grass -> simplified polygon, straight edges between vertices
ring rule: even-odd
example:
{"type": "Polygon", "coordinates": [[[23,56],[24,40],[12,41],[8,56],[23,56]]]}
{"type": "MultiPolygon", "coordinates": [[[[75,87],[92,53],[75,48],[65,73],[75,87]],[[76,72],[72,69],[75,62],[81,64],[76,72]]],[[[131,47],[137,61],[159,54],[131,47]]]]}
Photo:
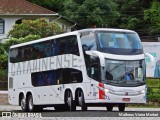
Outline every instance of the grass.
{"type": "Polygon", "coordinates": [[[160,106],[152,105],[136,105],[132,106],[134,105],[129,105],[126,107],[133,108],[160,108],[160,106]]]}
{"type": "Polygon", "coordinates": [[[159,87],[160,89],[160,79],[154,79],[148,78],[146,81],[146,82],[149,87],[154,87],[152,88],[156,87],[154,88],[159,87]]]}

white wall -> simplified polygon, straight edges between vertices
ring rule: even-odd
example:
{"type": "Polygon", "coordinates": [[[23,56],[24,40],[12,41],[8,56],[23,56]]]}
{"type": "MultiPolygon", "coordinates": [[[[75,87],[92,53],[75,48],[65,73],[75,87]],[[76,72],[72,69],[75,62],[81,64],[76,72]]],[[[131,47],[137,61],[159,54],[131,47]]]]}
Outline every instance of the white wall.
{"type": "Polygon", "coordinates": [[[72,23],[66,20],[61,17],[55,17],[53,16],[50,20],[50,22],[55,22],[57,24],[63,29],[64,29],[65,32],[71,32],[71,26],[75,25],[73,24],[75,23],[72,23]],[[65,28],[63,28],[63,27],[64,27],[65,28]]]}
{"type": "Polygon", "coordinates": [[[14,17],[0,17],[2,19],[6,22],[5,23],[4,31],[5,29],[4,34],[0,34],[0,39],[8,38],[7,37],[8,33],[11,28],[12,30],[12,26],[16,23],[14,22],[20,18],[14,17]]]}

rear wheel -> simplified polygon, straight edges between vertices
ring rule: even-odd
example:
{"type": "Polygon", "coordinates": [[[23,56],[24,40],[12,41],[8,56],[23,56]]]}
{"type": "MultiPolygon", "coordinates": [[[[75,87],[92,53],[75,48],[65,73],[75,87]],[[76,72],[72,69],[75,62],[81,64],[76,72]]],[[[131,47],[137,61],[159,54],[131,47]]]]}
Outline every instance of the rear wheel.
{"type": "Polygon", "coordinates": [[[119,103],[118,106],[119,111],[124,111],[125,109],[125,103],[119,103]]]}
{"type": "MultiPolygon", "coordinates": [[[[65,99],[66,103],[66,107],[68,107],[69,110],[71,111],[75,111],[76,109],[76,105],[74,99],[73,101],[73,96],[71,91],[70,90],[66,92],[65,99]]],[[[65,108],[65,109],[66,109],[66,108],[65,108]]]]}
{"type": "Polygon", "coordinates": [[[21,96],[20,101],[20,105],[23,112],[27,112],[28,110],[27,106],[28,108],[26,100],[24,96],[25,95],[21,96]]]}
{"type": "Polygon", "coordinates": [[[28,98],[27,103],[28,101],[28,111],[31,112],[35,111],[35,107],[33,103],[33,99],[32,95],[29,95],[28,98]]]}
{"type": "Polygon", "coordinates": [[[28,103],[28,111],[31,112],[38,111],[39,112],[43,110],[43,107],[42,106],[38,106],[34,105],[33,100],[33,98],[31,94],[28,96],[27,103],[28,101],[27,105],[28,103]]]}
{"type": "Polygon", "coordinates": [[[82,90],[79,90],[78,93],[78,103],[81,107],[82,112],[83,111],[87,111],[87,104],[86,106],[84,95],[82,90]]]}

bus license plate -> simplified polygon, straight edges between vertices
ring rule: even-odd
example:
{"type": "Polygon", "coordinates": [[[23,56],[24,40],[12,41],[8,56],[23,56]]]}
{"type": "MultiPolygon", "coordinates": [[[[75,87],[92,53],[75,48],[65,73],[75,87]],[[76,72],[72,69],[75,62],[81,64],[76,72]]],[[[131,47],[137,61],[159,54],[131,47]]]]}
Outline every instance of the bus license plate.
{"type": "Polygon", "coordinates": [[[122,101],[129,102],[130,100],[130,98],[123,98],[122,101]]]}

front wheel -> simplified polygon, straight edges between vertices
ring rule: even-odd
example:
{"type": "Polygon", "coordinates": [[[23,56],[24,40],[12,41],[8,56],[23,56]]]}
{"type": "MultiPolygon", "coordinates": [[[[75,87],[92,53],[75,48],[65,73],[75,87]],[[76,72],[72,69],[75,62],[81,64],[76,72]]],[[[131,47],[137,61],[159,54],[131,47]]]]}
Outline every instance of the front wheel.
{"type": "Polygon", "coordinates": [[[107,107],[107,111],[112,111],[113,109],[113,104],[108,104],[107,107]]]}
{"type": "Polygon", "coordinates": [[[124,111],[125,109],[125,103],[119,103],[118,106],[119,111],[124,111]]]}
{"type": "Polygon", "coordinates": [[[86,106],[84,95],[82,90],[79,90],[78,95],[78,103],[81,107],[82,112],[83,111],[87,111],[87,104],[86,106]]]}

